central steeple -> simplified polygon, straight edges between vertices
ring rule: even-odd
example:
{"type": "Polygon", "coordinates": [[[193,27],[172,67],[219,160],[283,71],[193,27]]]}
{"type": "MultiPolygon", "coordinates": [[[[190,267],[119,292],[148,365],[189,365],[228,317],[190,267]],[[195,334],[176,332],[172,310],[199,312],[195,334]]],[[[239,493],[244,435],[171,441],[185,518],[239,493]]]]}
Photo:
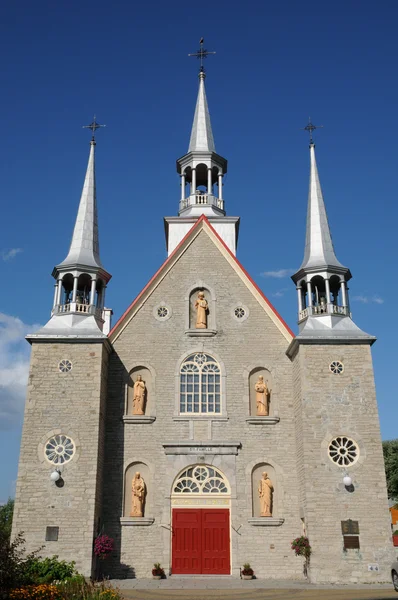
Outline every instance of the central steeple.
{"type": "Polygon", "coordinates": [[[205,79],[206,75],[204,71],[200,71],[199,76],[199,88],[193,123],[188,151],[188,153],[197,151],[216,152],[212,130],[209,110],[206,96],[205,85],[205,79]]]}
{"type": "Polygon", "coordinates": [[[198,92],[188,151],[185,155],[177,160],[177,171],[180,176],[181,193],[179,205],[178,217],[166,217],[165,221],[167,249],[170,254],[201,215],[205,215],[230,249],[235,255],[236,251],[239,217],[226,217],[225,202],[223,195],[223,180],[227,170],[227,160],[216,152],[205,88],[206,74],[203,65],[203,59],[215,52],[209,52],[203,48],[204,41],[202,37],[200,41],[200,49],[195,53],[190,55],[200,59],[201,64],[198,76],[199,80],[198,92]]]}

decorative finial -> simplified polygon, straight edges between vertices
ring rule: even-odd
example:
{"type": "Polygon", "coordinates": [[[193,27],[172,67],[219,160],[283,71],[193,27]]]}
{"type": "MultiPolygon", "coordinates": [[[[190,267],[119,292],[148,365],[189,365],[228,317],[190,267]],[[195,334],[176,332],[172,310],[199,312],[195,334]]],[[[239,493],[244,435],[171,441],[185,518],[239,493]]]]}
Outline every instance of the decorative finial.
{"type": "Polygon", "coordinates": [[[313,136],[312,134],[315,129],[324,127],[322,126],[324,125],[316,126],[311,122],[311,118],[309,116],[309,121],[306,127],[301,129],[308,131],[310,136],[310,145],[314,145],[313,136]]]}
{"type": "Polygon", "coordinates": [[[92,130],[92,138],[91,143],[94,143],[95,145],[95,134],[96,130],[102,127],[106,127],[106,125],[99,124],[96,120],[96,115],[94,115],[93,121],[90,125],[84,126],[83,127],[83,128],[87,128],[92,130]]]}
{"type": "Polygon", "coordinates": [[[200,49],[195,53],[191,53],[187,55],[190,56],[196,57],[201,60],[200,61],[200,68],[199,75],[204,72],[203,59],[207,58],[208,55],[212,54],[216,54],[216,52],[210,51],[209,51],[203,47],[204,43],[204,39],[203,36],[200,40],[200,49]]]}

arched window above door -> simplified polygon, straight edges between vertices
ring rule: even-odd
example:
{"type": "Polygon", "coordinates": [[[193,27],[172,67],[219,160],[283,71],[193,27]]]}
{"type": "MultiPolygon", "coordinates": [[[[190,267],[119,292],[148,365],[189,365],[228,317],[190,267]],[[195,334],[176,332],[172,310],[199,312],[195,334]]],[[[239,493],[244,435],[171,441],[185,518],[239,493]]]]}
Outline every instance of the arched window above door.
{"type": "Polygon", "coordinates": [[[199,352],[191,355],[186,358],[181,365],[180,370],[180,414],[221,414],[221,370],[219,365],[213,357],[207,354],[199,352]]]}
{"type": "Polygon", "coordinates": [[[228,483],[224,476],[216,469],[212,467],[204,465],[196,465],[183,471],[176,480],[173,486],[173,494],[185,493],[194,494],[229,494],[230,492],[228,483]]]}

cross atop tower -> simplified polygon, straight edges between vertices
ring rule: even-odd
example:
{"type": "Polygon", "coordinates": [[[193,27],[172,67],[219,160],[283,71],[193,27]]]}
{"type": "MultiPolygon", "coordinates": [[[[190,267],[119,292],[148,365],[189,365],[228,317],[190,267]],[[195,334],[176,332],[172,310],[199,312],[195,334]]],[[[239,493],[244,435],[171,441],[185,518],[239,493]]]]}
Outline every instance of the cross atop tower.
{"type": "Polygon", "coordinates": [[[312,134],[315,129],[319,128],[323,128],[323,125],[319,126],[315,126],[311,121],[311,117],[309,117],[309,121],[306,127],[302,128],[302,130],[305,130],[309,132],[310,138],[310,145],[313,145],[314,143],[312,134]]]}
{"type": "Polygon", "coordinates": [[[89,125],[84,126],[81,128],[87,128],[92,130],[92,142],[95,142],[95,134],[96,130],[102,127],[106,127],[106,125],[99,124],[96,120],[96,115],[94,115],[93,122],[89,125]]]}
{"type": "Polygon", "coordinates": [[[200,49],[195,53],[191,53],[187,55],[190,56],[196,57],[201,60],[200,61],[200,72],[204,72],[203,59],[207,58],[207,56],[211,54],[215,54],[217,53],[213,51],[209,51],[203,47],[204,45],[204,39],[203,36],[200,40],[200,49]]]}

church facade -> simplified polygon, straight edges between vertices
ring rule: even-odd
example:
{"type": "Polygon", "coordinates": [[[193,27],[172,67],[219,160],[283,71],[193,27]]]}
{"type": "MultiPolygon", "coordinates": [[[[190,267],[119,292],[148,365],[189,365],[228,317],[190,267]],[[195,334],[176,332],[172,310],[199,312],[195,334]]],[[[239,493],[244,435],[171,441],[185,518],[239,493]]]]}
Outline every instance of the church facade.
{"type": "Polygon", "coordinates": [[[45,544],[42,554],[76,561],[78,570],[88,576],[97,570],[92,542],[102,532],[114,538],[114,551],[106,561],[107,572],[114,577],[149,577],[154,562],[160,562],[168,575],[239,575],[243,564],[249,562],[258,578],[302,580],[304,559],[296,557],[290,545],[296,537],[307,536],[313,550],[308,571],[311,582],[387,582],[393,554],[382,450],[370,347],[376,339],[357,328],[351,317],[347,284],[352,274],[335,256],[316,164],[314,143],[310,142],[310,182],[304,261],[293,278],[298,296],[298,335],[292,332],[236,258],[239,218],[227,216],[222,190],[228,161],[216,153],[205,90],[205,72],[200,70],[197,102],[188,152],[176,162],[182,188],[178,216],[165,218],[168,258],[114,326],[110,328],[111,311],[105,307],[105,289],[111,277],[100,262],[95,182],[95,139],[91,141],[89,161],[70,249],[66,259],[54,268],[55,288],[51,319],[42,329],[28,337],[32,350],[15,504],[13,532],[24,531],[28,551],[45,544]]]}

